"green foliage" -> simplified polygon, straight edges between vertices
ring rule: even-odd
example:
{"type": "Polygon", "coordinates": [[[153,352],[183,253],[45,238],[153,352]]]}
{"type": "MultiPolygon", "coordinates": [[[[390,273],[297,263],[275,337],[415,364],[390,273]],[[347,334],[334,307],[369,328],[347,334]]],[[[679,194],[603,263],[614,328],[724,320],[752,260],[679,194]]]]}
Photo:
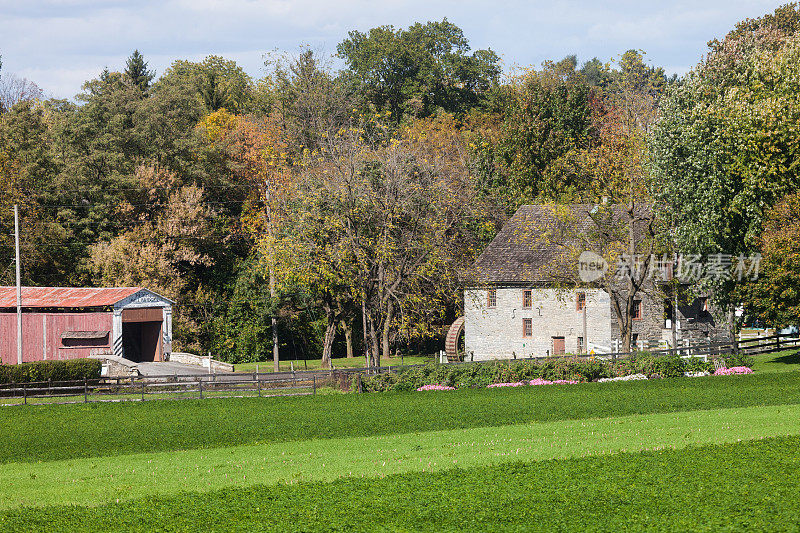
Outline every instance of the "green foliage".
{"type": "Polygon", "coordinates": [[[102,365],[101,361],[93,359],[68,359],[70,360],[47,361],[41,361],[25,363],[18,365],[0,365],[0,383],[16,383],[50,381],[67,381],[99,378],[102,365]]]}
{"type": "Polygon", "coordinates": [[[159,401],[130,404],[99,404],[0,409],[0,430],[4,444],[0,451],[0,463],[118,455],[149,452],[342,437],[372,436],[474,427],[491,427],[528,422],[569,420],[652,413],[666,413],[692,410],[800,403],[800,372],[783,372],[738,376],[656,380],[635,382],[491,389],[468,389],[439,394],[414,392],[402,393],[332,395],[320,397],[159,401]]]}
{"type": "MultiPolygon", "coordinates": [[[[424,385],[439,384],[461,388],[481,388],[494,383],[503,383],[534,380],[538,378],[548,380],[594,381],[598,379],[642,373],[649,377],[671,378],[684,376],[684,372],[713,371],[713,364],[696,358],[686,359],[675,356],[655,356],[640,351],[628,358],[610,362],[598,360],[557,360],[540,362],[527,360],[451,365],[430,364],[406,369],[393,373],[380,374],[363,379],[363,388],[367,392],[414,390],[424,385]]],[[[725,356],[726,364],[729,359],[738,363],[726,366],[746,365],[746,361],[734,356],[725,356]]]]}
{"type": "MultiPolygon", "coordinates": [[[[666,218],[675,224],[671,234],[679,251],[700,254],[725,253],[735,256],[758,252],[765,212],[783,196],[800,188],[800,175],[796,162],[800,156],[797,125],[800,120],[800,89],[796,75],[796,66],[800,60],[800,14],[794,4],[777,9],[774,14],[742,22],[721,41],[712,41],[708,57],[679,84],[673,86],[662,103],[661,116],[654,130],[650,145],[655,191],[666,218]]],[[[732,279],[712,285],[718,302],[733,307],[737,302],[732,279]]]]}
{"type": "Polygon", "coordinates": [[[574,71],[574,62],[565,66],[561,63],[547,64],[541,72],[531,71],[519,77],[514,83],[503,87],[502,122],[498,138],[494,142],[489,138],[480,138],[476,152],[487,188],[514,199],[514,206],[535,201],[576,199],[587,186],[588,173],[582,167],[582,150],[588,149],[597,137],[593,122],[592,106],[597,104],[591,87],[582,76],[574,71]]]}
{"type": "Polygon", "coordinates": [[[373,28],[366,33],[351,31],[348,38],[337,46],[338,55],[347,63],[348,72],[358,84],[362,84],[368,99],[380,111],[389,111],[396,122],[406,117],[426,117],[436,113],[439,109],[452,113],[462,113],[479,104],[484,95],[497,83],[500,73],[499,58],[492,50],[477,50],[470,55],[468,41],[461,29],[445,18],[440,22],[417,23],[404,30],[388,26],[373,28]]]}
{"type": "Polygon", "coordinates": [[[151,82],[155,76],[154,72],[147,69],[148,64],[137,48],[127,60],[124,73],[129,80],[144,93],[149,87],[151,82]]]}
{"type": "Polygon", "coordinates": [[[192,88],[199,101],[204,107],[206,113],[217,111],[223,108],[234,113],[239,113],[248,111],[252,95],[252,80],[235,62],[215,55],[210,55],[200,62],[193,62],[185,60],[175,61],[159,80],[157,85],[174,85],[192,88]]]}
{"type": "Polygon", "coordinates": [[[753,356],[748,355],[744,353],[737,354],[731,354],[725,355],[721,358],[724,362],[724,366],[728,367],[728,368],[740,366],[744,366],[752,368],[754,364],[755,360],[753,356]]]}

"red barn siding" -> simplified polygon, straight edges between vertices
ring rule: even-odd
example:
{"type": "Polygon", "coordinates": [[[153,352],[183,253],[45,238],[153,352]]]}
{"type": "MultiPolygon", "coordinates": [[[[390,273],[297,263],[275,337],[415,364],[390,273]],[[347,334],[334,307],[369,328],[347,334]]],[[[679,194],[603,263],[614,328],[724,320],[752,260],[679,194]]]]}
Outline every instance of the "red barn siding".
{"type": "MultiPolygon", "coordinates": [[[[61,334],[66,331],[109,331],[107,347],[109,350],[112,334],[112,312],[102,312],[72,313],[43,313],[25,312],[22,317],[23,343],[23,362],[31,361],[69,359],[87,357],[98,351],[98,347],[80,347],[66,348],[62,346],[61,334]],[[43,334],[43,320],[46,320],[46,341],[43,334]]],[[[17,360],[17,341],[16,313],[0,313],[0,357],[4,364],[14,364],[17,360]]]]}

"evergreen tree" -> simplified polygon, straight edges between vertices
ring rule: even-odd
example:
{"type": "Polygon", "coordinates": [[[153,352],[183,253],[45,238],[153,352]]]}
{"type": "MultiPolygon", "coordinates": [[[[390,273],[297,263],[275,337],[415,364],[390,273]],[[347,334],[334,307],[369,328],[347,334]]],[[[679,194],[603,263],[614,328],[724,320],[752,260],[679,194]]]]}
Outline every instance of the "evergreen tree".
{"type": "Polygon", "coordinates": [[[155,76],[155,72],[147,69],[148,64],[140,52],[136,49],[127,60],[124,74],[132,83],[140,88],[143,92],[147,90],[151,82],[155,76]]]}

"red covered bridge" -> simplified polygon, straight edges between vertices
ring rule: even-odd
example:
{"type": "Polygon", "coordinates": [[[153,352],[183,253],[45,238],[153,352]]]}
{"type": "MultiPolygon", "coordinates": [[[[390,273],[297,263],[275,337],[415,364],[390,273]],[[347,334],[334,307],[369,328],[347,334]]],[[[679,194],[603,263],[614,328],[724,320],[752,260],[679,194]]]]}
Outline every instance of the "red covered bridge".
{"type": "MultiPolygon", "coordinates": [[[[55,360],[87,357],[93,355],[112,354],[135,361],[164,361],[171,351],[172,333],[172,301],[144,288],[132,287],[96,288],[22,287],[22,302],[23,361],[55,360]]],[[[0,287],[0,357],[5,365],[17,363],[16,287],[0,287]]]]}

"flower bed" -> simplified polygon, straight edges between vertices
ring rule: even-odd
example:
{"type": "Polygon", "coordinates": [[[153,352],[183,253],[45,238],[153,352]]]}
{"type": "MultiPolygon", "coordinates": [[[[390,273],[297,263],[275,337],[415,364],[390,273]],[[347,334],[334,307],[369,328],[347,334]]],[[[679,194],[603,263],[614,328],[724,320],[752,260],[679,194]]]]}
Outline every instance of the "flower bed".
{"type": "MultiPolygon", "coordinates": [[[[519,387],[528,386],[567,384],[576,384],[581,383],[578,381],[565,379],[549,380],[541,378],[536,378],[529,381],[521,381],[494,383],[487,385],[487,388],[519,387]]],[[[725,375],[748,374],[754,373],[751,368],[743,366],[739,366],[728,368],[720,368],[712,374],[716,376],[725,375]]],[[[603,383],[604,382],[624,381],[647,380],[648,376],[640,373],[614,377],[600,378],[596,381],[603,383]]],[[[415,390],[419,391],[440,390],[455,390],[455,387],[438,384],[423,385],[415,390]]],[[[688,371],[685,375],[692,377],[699,377],[711,374],[703,372],[690,373],[688,371]]]]}
{"type": "MultiPolygon", "coordinates": [[[[675,356],[655,356],[644,353],[638,353],[630,357],[613,361],[581,358],[538,361],[529,360],[501,361],[459,365],[431,364],[402,369],[398,372],[385,373],[363,377],[362,388],[365,392],[432,390],[449,390],[467,388],[499,388],[535,385],[564,384],[604,381],[626,381],[636,379],[682,377],[687,375],[696,376],[714,372],[714,361],[697,358],[682,358],[675,356]]],[[[742,355],[725,355],[718,358],[727,370],[716,375],[723,375],[749,373],[745,368],[752,364],[752,359],[742,355]]]]}
{"type": "Polygon", "coordinates": [[[751,368],[744,366],[738,366],[736,367],[727,368],[723,367],[716,370],[713,375],[717,376],[722,375],[750,374],[754,372],[751,368]]]}
{"type": "Polygon", "coordinates": [[[648,379],[646,375],[639,373],[633,374],[621,376],[610,378],[602,378],[597,381],[599,382],[606,382],[621,381],[644,380],[648,379]]]}
{"type": "Polygon", "coordinates": [[[436,384],[429,385],[425,385],[420,387],[415,390],[420,391],[429,391],[433,390],[442,391],[455,390],[455,388],[444,385],[436,384]]]}
{"type": "Polygon", "coordinates": [[[538,378],[530,381],[530,385],[534,386],[539,385],[565,384],[576,384],[580,381],[561,379],[553,380],[549,380],[538,378]]]}

